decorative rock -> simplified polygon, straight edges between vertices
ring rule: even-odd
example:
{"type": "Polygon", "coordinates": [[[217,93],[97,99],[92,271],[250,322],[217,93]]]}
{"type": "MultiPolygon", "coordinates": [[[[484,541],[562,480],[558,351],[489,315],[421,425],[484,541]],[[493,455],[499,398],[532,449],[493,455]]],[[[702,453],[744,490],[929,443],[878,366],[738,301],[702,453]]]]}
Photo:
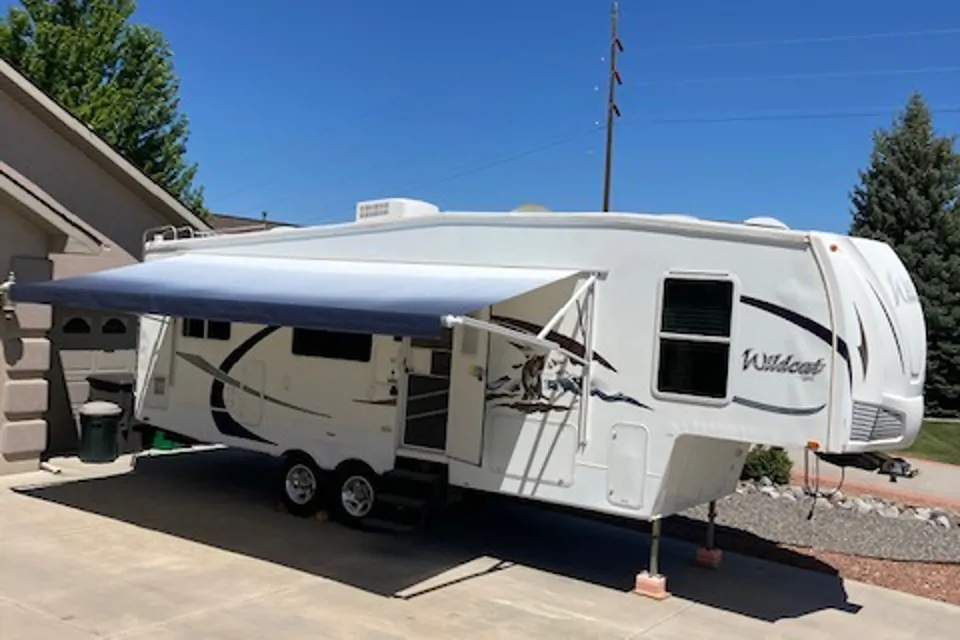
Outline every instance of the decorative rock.
{"type": "Polygon", "coordinates": [[[885,505],[876,511],[883,517],[888,518],[898,518],[900,515],[900,510],[896,506],[892,505],[885,505]]]}
{"type": "Polygon", "coordinates": [[[858,515],[864,515],[868,514],[874,510],[873,504],[862,497],[854,500],[855,509],[858,515]]]}
{"type": "MultiPolygon", "coordinates": [[[[884,518],[925,521],[936,527],[949,530],[955,527],[960,528],[960,512],[952,512],[939,508],[932,508],[906,503],[900,503],[886,499],[865,495],[857,497],[844,495],[839,489],[832,492],[825,492],[815,498],[815,508],[826,509],[836,508],[853,512],[861,517],[874,512],[884,518]]],[[[736,494],[745,495],[759,493],[776,500],[797,503],[813,496],[809,494],[801,486],[775,485],[768,476],[756,481],[749,480],[739,481],[736,488],[736,494]]]]}

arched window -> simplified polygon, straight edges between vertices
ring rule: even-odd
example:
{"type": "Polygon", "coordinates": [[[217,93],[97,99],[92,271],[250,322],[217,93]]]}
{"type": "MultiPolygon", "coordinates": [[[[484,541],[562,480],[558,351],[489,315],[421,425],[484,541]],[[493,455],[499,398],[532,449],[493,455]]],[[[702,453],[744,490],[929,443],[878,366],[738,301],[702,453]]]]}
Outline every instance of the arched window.
{"type": "Polygon", "coordinates": [[[119,318],[111,317],[102,325],[102,334],[117,335],[127,334],[127,327],[124,321],[119,318]]]}
{"type": "Polygon", "coordinates": [[[79,317],[72,317],[64,323],[62,330],[64,334],[70,334],[74,335],[79,334],[88,334],[92,331],[89,322],[83,318],[79,317]]]}

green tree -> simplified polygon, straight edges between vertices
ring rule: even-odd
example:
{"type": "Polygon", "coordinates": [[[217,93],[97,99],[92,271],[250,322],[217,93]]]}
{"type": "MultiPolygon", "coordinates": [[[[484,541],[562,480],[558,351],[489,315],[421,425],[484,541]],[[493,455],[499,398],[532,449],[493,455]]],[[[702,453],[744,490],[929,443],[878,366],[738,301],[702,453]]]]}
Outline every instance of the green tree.
{"type": "Polygon", "coordinates": [[[927,411],[935,415],[960,415],[960,207],[960,156],[954,149],[954,136],[941,136],[935,133],[931,114],[920,95],[914,94],[890,130],[878,130],[873,137],[874,146],[869,168],[860,172],[860,183],[852,192],[853,215],[851,234],[881,240],[891,245],[897,252],[913,278],[924,310],[929,348],[926,389],[927,411]]]}
{"type": "Polygon", "coordinates": [[[197,164],[188,164],[185,157],[188,134],[188,120],[179,110],[179,81],[173,70],[172,51],[162,34],[155,29],[129,21],[136,8],[135,0],[22,0],[22,6],[10,8],[5,18],[0,18],[0,56],[87,125],[149,177],[199,215],[206,215],[202,188],[194,187],[197,164]]]}

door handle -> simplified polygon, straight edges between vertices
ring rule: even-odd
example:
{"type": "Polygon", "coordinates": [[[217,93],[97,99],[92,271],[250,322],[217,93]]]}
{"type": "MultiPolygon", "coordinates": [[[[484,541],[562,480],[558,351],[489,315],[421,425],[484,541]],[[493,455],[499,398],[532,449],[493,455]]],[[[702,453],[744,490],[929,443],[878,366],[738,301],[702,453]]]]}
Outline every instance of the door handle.
{"type": "Polygon", "coordinates": [[[484,380],[485,372],[485,368],[479,365],[472,365],[470,369],[471,375],[481,382],[484,380]]]}

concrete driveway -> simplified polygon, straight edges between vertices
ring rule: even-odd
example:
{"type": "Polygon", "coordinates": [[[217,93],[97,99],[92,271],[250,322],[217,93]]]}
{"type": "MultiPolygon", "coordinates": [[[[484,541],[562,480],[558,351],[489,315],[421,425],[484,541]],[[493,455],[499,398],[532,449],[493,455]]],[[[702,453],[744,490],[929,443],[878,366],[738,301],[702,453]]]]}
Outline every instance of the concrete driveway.
{"type": "Polygon", "coordinates": [[[576,517],[493,501],[449,513],[430,534],[404,537],[354,532],[335,524],[301,520],[275,512],[269,484],[274,462],[239,452],[220,450],[141,458],[134,473],[124,463],[92,469],[68,460],[60,476],[41,473],[3,479],[0,488],[0,637],[4,640],[115,638],[143,639],[382,638],[787,638],[947,638],[960,626],[960,608],[826,576],[728,554],[719,573],[692,568],[692,546],[670,542],[663,546],[663,568],[675,597],[659,603],[629,594],[635,573],[645,565],[648,537],[631,530],[576,517]]]}

